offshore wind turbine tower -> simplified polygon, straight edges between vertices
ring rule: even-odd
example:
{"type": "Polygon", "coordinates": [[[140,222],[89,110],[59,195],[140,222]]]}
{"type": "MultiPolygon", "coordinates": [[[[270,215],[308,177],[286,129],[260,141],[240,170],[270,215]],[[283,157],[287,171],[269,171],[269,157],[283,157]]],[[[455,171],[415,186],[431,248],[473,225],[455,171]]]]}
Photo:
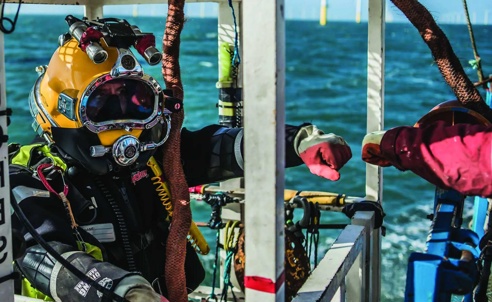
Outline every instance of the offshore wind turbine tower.
{"type": "Polygon", "coordinates": [[[361,0],[356,0],[356,15],[355,19],[356,23],[360,23],[361,21],[361,0]]]}
{"type": "Polygon", "coordinates": [[[320,24],[321,26],[325,26],[327,22],[327,13],[328,7],[327,0],[321,0],[320,5],[320,24]]]}

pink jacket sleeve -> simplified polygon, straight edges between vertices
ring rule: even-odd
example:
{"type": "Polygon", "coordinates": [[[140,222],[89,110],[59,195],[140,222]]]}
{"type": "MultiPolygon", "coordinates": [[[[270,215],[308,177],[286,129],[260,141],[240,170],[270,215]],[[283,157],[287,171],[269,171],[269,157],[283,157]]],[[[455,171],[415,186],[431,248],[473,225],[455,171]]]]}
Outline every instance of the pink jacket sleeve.
{"type": "Polygon", "coordinates": [[[382,138],[381,147],[383,155],[390,160],[394,166],[403,171],[410,170],[436,186],[446,189],[453,189],[465,195],[474,195],[488,197],[492,197],[492,177],[491,156],[492,126],[464,124],[457,124],[453,126],[447,126],[440,121],[425,128],[403,127],[398,127],[387,131],[382,138]]]}

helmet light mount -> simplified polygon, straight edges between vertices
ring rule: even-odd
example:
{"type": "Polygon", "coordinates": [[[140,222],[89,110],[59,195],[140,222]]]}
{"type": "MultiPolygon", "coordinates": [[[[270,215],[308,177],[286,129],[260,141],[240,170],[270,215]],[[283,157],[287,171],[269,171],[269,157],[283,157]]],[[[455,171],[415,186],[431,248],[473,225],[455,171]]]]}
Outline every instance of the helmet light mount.
{"type": "MultiPolygon", "coordinates": [[[[98,41],[102,37],[102,33],[98,32],[91,28],[85,23],[69,14],[65,19],[69,26],[69,32],[72,37],[76,39],[79,45],[84,52],[86,52],[90,59],[96,64],[106,61],[108,54],[101,46],[98,41]]],[[[62,36],[58,39],[62,40],[62,36]]]]}
{"type": "MultiPolygon", "coordinates": [[[[135,25],[130,25],[125,19],[109,18],[99,19],[90,21],[85,18],[81,20],[69,14],[65,19],[69,27],[69,34],[76,39],[80,47],[96,65],[107,60],[108,54],[99,43],[102,37],[108,46],[113,47],[127,49],[133,46],[145,60],[150,65],[157,65],[162,59],[162,54],[155,47],[155,36],[151,33],[144,33],[135,25]]],[[[59,38],[60,44],[67,40],[66,33],[59,38]]]]}

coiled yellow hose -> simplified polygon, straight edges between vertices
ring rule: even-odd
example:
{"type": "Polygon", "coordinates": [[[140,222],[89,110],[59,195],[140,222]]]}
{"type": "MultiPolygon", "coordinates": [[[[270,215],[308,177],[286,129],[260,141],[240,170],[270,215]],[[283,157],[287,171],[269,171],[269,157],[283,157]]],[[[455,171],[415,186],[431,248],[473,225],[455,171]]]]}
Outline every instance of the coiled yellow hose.
{"type": "MultiPolygon", "coordinates": [[[[168,213],[169,214],[168,219],[172,218],[173,210],[170,193],[168,186],[162,179],[162,171],[158,165],[154,157],[151,157],[147,163],[153,172],[155,176],[151,178],[155,187],[162,204],[168,213]]],[[[194,221],[192,221],[189,232],[187,238],[190,243],[197,252],[203,255],[209,254],[210,248],[206,240],[194,221]]]]}

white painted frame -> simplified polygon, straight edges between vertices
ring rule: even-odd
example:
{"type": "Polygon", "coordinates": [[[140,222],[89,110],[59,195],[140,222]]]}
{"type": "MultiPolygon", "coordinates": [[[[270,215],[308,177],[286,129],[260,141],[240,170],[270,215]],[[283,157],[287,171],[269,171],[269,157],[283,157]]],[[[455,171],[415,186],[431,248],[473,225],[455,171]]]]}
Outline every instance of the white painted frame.
{"type": "MultiPolygon", "coordinates": [[[[285,107],[284,103],[285,77],[285,37],[284,0],[269,1],[259,0],[243,1],[239,19],[242,23],[243,75],[244,86],[249,88],[244,91],[245,109],[245,184],[247,200],[245,214],[245,222],[249,238],[255,238],[255,244],[247,244],[246,249],[249,259],[259,259],[246,263],[246,275],[262,277],[277,284],[275,292],[267,293],[251,289],[246,290],[247,301],[284,301],[284,287],[278,279],[283,274],[284,244],[283,224],[284,218],[283,195],[284,179],[283,155],[285,150],[284,139],[285,107]],[[262,47],[254,47],[260,42],[262,47]]],[[[384,126],[384,34],[385,1],[377,0],[369,0],[368,73],[367,132],[381,130],[384,126]]],[[[349,240],[354,248],[339,250],[330,250],[327,255],[335,253],[346,261],[344,265],[359,267],[359,262],[364,267],[375,265],[370,274],[360,285],[368,295],[360,297],[361,301],[378,301],[380,296],[380,231],[373,232],[369,238],[364,232],[368,233],[367,226],[359,227],[352,225],[341,233],[337,244],[349,240]],[[368,253],[371,255],[372,262],[363,261],[368,253]],[[354,254],[363,255],[353,258],[354,254]],[[359,248],[362,244],[365,248],[359,248]]],[[[71,1],[61,0],[25,0],[22,4],[55,4],[84,5],[84,13],[88,18],[103,17],[103,5],[136,4],[134,0],[71,1]]],[[[366,171],[366,199],[382,202],[382,170],[367,164],[366,171]]],[[[3,41],[4,37],[0,32],[0,85],[5,88],[5,78],[3,41]]],[[[0,283],[0,296],[7,301],[13,301],[12,292],[12,282],[0,283]]],[[[11,261],[5,261],[0,268],[1,276],[12,271],[11,261]]],[[[335,284],[325,284],[325,291],[330,291],[333,286],[353,288],[350,283],[338,282],[335,284]]],[[[10,237],[10,217],[8,217],[0,233],[10,237]]],[[[216,2],[226,6],[228,0],[187,0],[188,3],[199,2],[216,2]]],[[[0,188],[1,195],[9,205],[8,182],[5,188],[0,188]]],[[[137,4],[162,4],[168,1],[142,0],[137,4]]],[[[0,159],[8,159],[5,143],[0,150],[0,159]]],[[[342,275],[357,276],[353,270],[343,270],[342,275]]],[[[6,116],[0,118],[0,125],[6,130],[6,116]]],[[[1,100],[6,100],[5,89],[0,94],[1,100]]],[[[0,111],[6,108],[6,102],[1,102],[0,111]]],[[[337,274],[332,280],[342,280],[337,274]]],[[[346,295],[357,295],[356,290],[346,295]]],[[[305,293],[307,288],[303,287],[300,293],[305,293]]],[[[7,0],[8,3],[16,3],[16,0],[7,0]]],[[[309,278],[306,287],[313,281],[309,278]]],[[[8,171],[4,170],[4,178],[8,171]]]]}
{"type": "MultiPolygon", "coordinates": [[[[7,142],[3,142],[0,147],[0,221],[0,277],[7,276],[13,272],[12,260],[13,261],[12,249],[11,226],[10,195],[8,160],[8,147],[7,142]]],[[[4,44],[4,35],[0,32],[0,112],[7,109],[5,69],[4,44]]],[[[14,289],[13,279],[0,284],[0,295],[3,301],[10,302],[14,301],[13,295],[14,289]]],[[[8,135],[7,121],[8,117],[5,115],[0,115],[0,127],[4,135],[8,135]]]]}
{"type": "Polygon", "coordinates": [[[352,219],[352,224],[343,229],[341,233],[302,287],[292,302],[310,302],[317,301],[321,302],[338,301],[360,302],[365,301],[379,301],[378,297],[369,298],[367,293],[369,289],[366,281],[371,273],[373,257],[371,251],[372,238],[378,231],[373,229],[374,225],[374,213],[370,212],[357,212],[352,219]]]}

